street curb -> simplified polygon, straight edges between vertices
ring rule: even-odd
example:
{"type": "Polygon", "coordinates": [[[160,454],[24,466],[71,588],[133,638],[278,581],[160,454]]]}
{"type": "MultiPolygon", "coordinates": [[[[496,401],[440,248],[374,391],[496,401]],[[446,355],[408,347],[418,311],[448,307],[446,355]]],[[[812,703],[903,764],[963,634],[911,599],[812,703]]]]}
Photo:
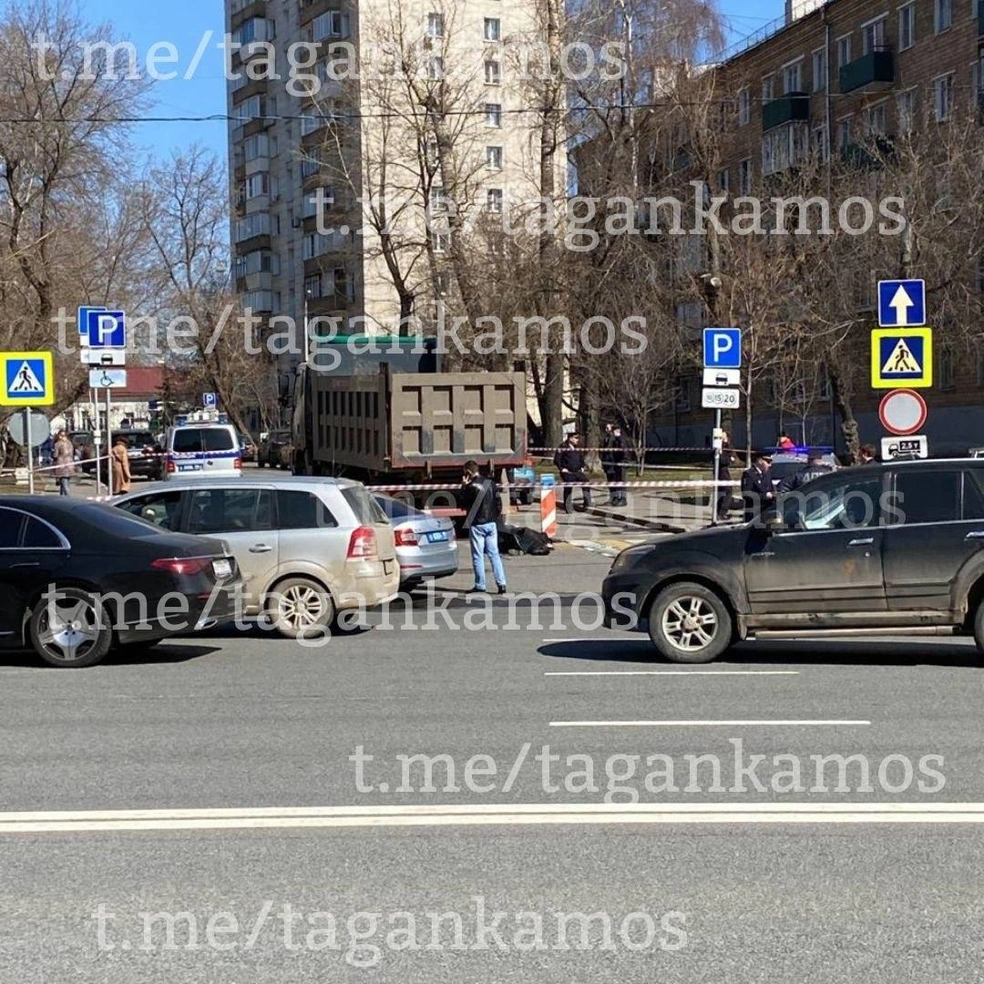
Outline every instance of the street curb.
{"type": "MultiPolygon", "coordinates": [[[[597,507],[591,507],[583,511],[587,514],[606,519],[610,518],[615,519],[622,523],[638,526],[644,529],[649,529],[660,532],[675,533],[682,533],[691,532],[691,528],[673,525],[663,521],[641,518],[619,513],[607,511],[597,507]]],[[[704,526],[697,526],[692,529],[700,529],[704,526]]]]}

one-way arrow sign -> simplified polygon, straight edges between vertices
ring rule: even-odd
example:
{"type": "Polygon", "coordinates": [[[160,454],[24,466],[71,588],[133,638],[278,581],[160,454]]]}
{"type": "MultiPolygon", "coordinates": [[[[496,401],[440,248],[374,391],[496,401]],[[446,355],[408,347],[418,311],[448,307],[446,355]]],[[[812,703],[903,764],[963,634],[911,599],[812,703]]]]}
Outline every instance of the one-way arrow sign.
{"type": "Polygon", "coordinates": [[[925,307],[925,284],[923,280],[891,280],[878,282],[878,311],[880,327],[913,327],[925,325],[926,318],[925,307]]]}

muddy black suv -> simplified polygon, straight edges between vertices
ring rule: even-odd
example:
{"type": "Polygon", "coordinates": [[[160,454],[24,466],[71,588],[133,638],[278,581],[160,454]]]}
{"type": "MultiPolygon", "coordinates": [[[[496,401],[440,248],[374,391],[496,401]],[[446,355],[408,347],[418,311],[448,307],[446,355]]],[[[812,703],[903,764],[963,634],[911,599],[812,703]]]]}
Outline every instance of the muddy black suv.
{"type": "Polygon", "coordinates": [[[684,664],[709,662],[743,639],[821,634],[853,638],[884,634],[945,633],[972,635],[984,652],[984,459],[899,461],[845,469],[818,479],[781,498],[754,523],[708,529],[626,549],[617,556],[603,586],[608,625],[613,628],[645,627],[662,656],[684,664]]]}

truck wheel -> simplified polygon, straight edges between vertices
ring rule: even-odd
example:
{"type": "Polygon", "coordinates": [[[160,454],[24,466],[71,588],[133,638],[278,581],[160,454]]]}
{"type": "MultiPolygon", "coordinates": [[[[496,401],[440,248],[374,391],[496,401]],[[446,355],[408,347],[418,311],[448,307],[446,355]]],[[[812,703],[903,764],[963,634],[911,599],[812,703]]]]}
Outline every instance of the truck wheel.
{"type": "Polygon", "coordinates": [[[716,594],[702,585],[690,582],[681,582],[670,585],[656,596],[649,610],[649,632],[651,640],[661,655],[674,662],[694,664],[710,662],[723,653],[731,644],[733,629],[732,617],[726,606],[716,594]]]}
{"type": "Polygon", "coordinates": [[[102,661],[109,651],[113,641],[112,622],[97,599],[88,592],[77,588],[58,588],[53,598],[42,597],[34,606],[29,623],[30,642],[38,656],[51,666],[62,668],[81,668],[93,666],[102,661]]]}
{"type": "Polygon", "coordinates": [[[330,596],[321,585],[311,579],[303,577],[292,577],[277,584],[267,598],[267,613],[275,628],[282,635],[290,639],[317,637],[335,620],[335,606],[330,596]]]}

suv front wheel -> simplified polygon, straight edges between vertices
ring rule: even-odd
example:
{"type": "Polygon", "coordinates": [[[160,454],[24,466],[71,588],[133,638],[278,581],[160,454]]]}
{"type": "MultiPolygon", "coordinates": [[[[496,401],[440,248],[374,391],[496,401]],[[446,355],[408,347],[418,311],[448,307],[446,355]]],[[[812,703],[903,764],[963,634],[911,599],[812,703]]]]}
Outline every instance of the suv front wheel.
{"type": "Polygon", "coordinates": [[[714,592],[700,584],[689,582],[680,582],[668,586],[655,597],[649,612],[649,635],[654,645],[664,657],[674,662],[695,664],[710,662],[723,653],[731,644],[733,632],[733,620],[726,606],[714,592]]]}

